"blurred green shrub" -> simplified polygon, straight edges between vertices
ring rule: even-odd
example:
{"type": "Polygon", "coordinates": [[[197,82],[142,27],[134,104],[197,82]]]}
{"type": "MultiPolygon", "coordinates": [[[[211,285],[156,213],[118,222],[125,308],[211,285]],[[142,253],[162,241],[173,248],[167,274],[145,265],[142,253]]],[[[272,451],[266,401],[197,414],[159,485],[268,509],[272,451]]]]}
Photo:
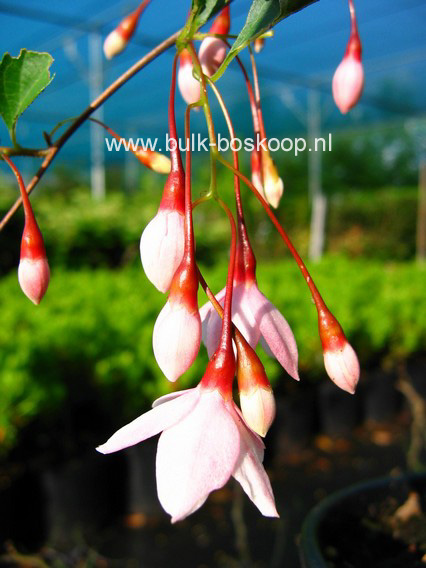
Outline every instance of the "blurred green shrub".
{"type": "MultiPolygon", "coordinates": [[[[74,398],[90,390],[108,414],[114,417],[118,425],[147,409],[153,399],[175,388],[184,388],[201,379],[207,360],[204,347],[194,365],[176,385],[169,383],[159,370],[152,354],[151,338],[155,319],[166,299],[149,284],[141,268],[128,267],[119,271],[98,270],[66,271],[54,268],[48,293],[39,307],[32,306],[19,289],[16,276],[12,274],[0,280],[0,368],[0,448],[12,447],[21,428],[43,414],[57,413],[74,398]]],[[[425,271],[412,264],[388,264],[330,257],[311,267],[312,273],[329,306],[341,322],[349,339],[357,349],[363,364],[376,364],[384,357],[399,358],[426,349],[426,298],[424,293],[425,271]]],[[[307,289],[294,263],[287,260],[273,263],[259,262],[258,273],[260,288],[283,313],[292,327],[299,345],[301,380],[308,375],[325,377],[317,328],[316,313],[307,289]]],[[[215,293],[224,286],[225,265],[218,269],[206,271],[207,280],[215,293]]],[[[262,354],[270,379],[277,380],[283,372],[272,359],[262,354]]],[[[204,294],[200,292],[200,306],[205,300],[204,294]]]]}
{"type": "MultiPolygon", "coordinates": [[[[106,267],[113,268],[138,262],[140,236],[145,226],[155,214],[160,200],[160,193],[163,180],[159,178],[153,188],[144,182],[144,189],[130,195],[111,191],[103,202],[93,202],[87,190],[80,190],[65,195],[46,192],[34,196],[34,206],[45,240],[50,265],[74,269],[85,266],[93,268],[106,267]]],[[[379,190],[336,194],[330,196],[326,224],[327,250],[334,253],[345,253],[353,257],[364,256],[389,260],[406,260],[414,257],[416,225],[416,190],[408,188],[379,190]]],[[[228,253],[229,229],[226,219],[218,207],[208,204],[195,209],[195,225],[198,256],[207,264],[213,264],[220,257],[228,253]]],[[[247,221],[253,244],[259,257],[266,259],[281,256],[283,249],[280,239],[255,198],[248,191],[244,192],[247,221]]],[[[288,192],[277,214],[303,256],[308,251],[310,211],[307,195],[288,192]]],[[[19,245],[22,232],[23,220],[21,214],[15,216],[0,235],[0,275],[17,268],[19,260],[19,245]]],[[[219,182],[229,203],[233,205],[231,177],[222,172],[219,182]]],[[[9,193],[0,196],[0,216],[5,213],[13,200],[9,193]]],[[[194,196],[201,195],[204,187],[200,184],[194,192],[194,196]]]]}

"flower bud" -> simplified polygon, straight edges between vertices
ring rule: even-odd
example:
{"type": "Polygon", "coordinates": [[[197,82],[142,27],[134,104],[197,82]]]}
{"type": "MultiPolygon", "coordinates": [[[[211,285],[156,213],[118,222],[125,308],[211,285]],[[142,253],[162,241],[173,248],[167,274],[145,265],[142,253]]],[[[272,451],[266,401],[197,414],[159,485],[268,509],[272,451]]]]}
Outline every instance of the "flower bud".
{"type": "Polygon", "coordinates": [[[185,48],[181,53],[179,57],[178,85],[181,94],[184,100],[188,105],[197,102],[200,98],[201,91],[199,82],[193,75],[193,66],[190,53],[185,48]]]}
{"type": "Polygon", "coordinates": [[[134,153],[135,155],[141,163],[152,170],[157,173],[165,174],[169,174],[171,170],[171,161],[169,157],[149,149],[138,148],[134,153]]]}
{"type": "MultiPolygon", "coordinates": [[[[199,52],[199,58],[202,68],[204,74],[210,77],[216,72],[225,59],[227,46],[225,42],[222,39],[214,37],[207,37],[202,41],[199,52]]],[[[210,30],[212,34],[228,35],[230,26],[230,9],[228,4],[221,12],[214,22],[210,30]]]]}
{"type": "Polygon", "coordinates": [[[255,53],[259,53],[263,50],[265,42],[265,39],[263,38],[256,38],[254,42],[254,49],[255,53]]]}
{"type": "Polygon", "coordinates": [[[344,58],[337,68],[333,77],[332,86],[332,91],[335,102],[341,112],[345,114],[357,104],[362,94],[364,83],[364,76],[363,67],[361,62],[362,50],[362,46],[357,27],[355,9],[352,1],[350,0],[349,7],[351,22],[351,31],[344,58]]]}
{"type": "Polygon", "coordinates": [[[333,77],[332,85],[332,89],[334,100],[341,113],[345,114],[357,104],[362,94],[364,83],[364,75],[362,62],[351,54],[347,54],[337,68],[333,77]]]}
{"type": "Polygon", "coordinates": [[[147,3],[142,3],[137,10],[136,10],[123,19],[120,23],[107,37],[104,42],[104,53],[107,59],[110,59],[122,52],[135,32],[141,14],[147,3]]]}
{"type": "Polygon", "coordinates": [[[155,357],[160,368],[168,379],[174,383],[192,364],[198,353],[201,341],[201,321],[199,313],[197,300],[198,280],[195,265],[191,257],[185,256],[173,278],[169,298],[159,315],[154,326],[153,335],[153,348],[155,357]]]}
{"type": "Polygon", "coordinates": [[[276,408],[274,396],[263,366],[260,360],[254,351],[243,337],[236,335],[235,340],[237,348],[237,376],[241,409],[244,419],[249,427],[260,436],[264,437],[268,431],[275,417],[276,408]]]}
{"type": "Polygon", "coordinates": [[[140,250],[141,260],[146,276],[157,289],[164,293],[169,290],[173,277],[183,258],[185,238],[184,235],[184,217],[183,212],[171,209],[164,209],[160,207],[158,213],[148,224],[142,234],[140,244],[140,250]]]}
{"type": "Polygon", "coordinates": [[[282,180],[279,176],[275,164],[267,150],[262,150],[262,168],[264,185],[263,185],[264,193],[269,204],[276,208],[277,208],[284,191],[284,185],[282,180]]]}
{"type": "Polygon", "coordinates": [[[18,269],[18,278],[20,286],[25,295],[35,304],[38,305],[46,292],[50,278],[50,272],[45,250],[43,239],[34,217],[29,217],[26,220],[21,243],[21,248],[20,261],[18,269]]]}
{"type": "Polygon", "coordinates": [[[347,340],[341,326],[332,314],[324,307],[319,310],[319,333],[323,348],[324,360],[325,369],[332,381],[340,388],[353,395],[359,379],[360,371],[359,361],[356,354],[352,347],[347,340]]]}

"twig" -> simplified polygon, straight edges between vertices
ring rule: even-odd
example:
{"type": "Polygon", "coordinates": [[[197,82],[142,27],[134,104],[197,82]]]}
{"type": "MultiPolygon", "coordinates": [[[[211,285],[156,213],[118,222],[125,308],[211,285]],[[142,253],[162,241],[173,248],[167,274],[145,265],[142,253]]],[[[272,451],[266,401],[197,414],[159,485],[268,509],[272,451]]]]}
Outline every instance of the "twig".
{"type": "MultiPolygon", "coordinates": [[[[132,66],[117,79],[94,100],[75,120],[55,143],[47,150],[45,159],[27,187],[27,194],[31,193],[50,165],[56,155],[65,143],[71,136],[87,119],[92,113],[96,110],[111,96],[144,67],[174,44],[180,33],[179,30],[162,42],[132,66]]],[[[19,197],[0,223],[0,232],[20,206],[23,200],[19,197]]]]}

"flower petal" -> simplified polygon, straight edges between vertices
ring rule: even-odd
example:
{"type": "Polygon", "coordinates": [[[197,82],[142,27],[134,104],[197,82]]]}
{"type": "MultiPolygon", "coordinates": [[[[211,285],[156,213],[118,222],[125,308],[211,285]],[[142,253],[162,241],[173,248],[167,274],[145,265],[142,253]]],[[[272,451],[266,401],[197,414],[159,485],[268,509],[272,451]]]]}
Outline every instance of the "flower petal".
{"type": "Polygon", "coordinates": [[[154,408],[160,405],[175,399],[176,398],[195,389],[191,388],[189,389],[185,389],[169,393],[160,397],[153,402],[152,404],[152,408],[154,408]]]}
{"type": "Polygon", "coordinates": [[[260,292],[256,285],[253,285],[248,292],[249,296],[249,304],[253,314],[259,325],[260,332],[264,340],[273,354],[289,375],[299,381],[298,368],[298,353],[296,341],[289,325],[277,308],[260,292]]]}
{"type": "Polygon", "coordinates": [[[232,306],[232,320],[249,344],[254,348],[259,341],[260,333],[258,324],[250,306],[250,301],[251,303],[249,292],[254,285],[247,289],[243,283],[234,287],[232,306]]]}
{"type": "Polygon", "coordinates": [[[232,475],[240,484],[245,492],[252,501],[264,516],[273,517],[279,517],[275,504],[275,501],[271,485],[267,474],[262,464],[263,456],[263,451],[259,451],[260,447],[257,438],[246,426],[241,420],[236,421],[240,436],[240,455],[232,475]]]}
{"type": "Polygon", "coordinates": [[[159,440],[157,454],[157,487],[159,499],[163,507],[172,517],[172,523],[181,520],[199,508],[206,500],[210,492],[223,486],[230,477],[240,453],[239,433],[233,417],[229,414],[222,397],[217,391],[203,391],[197,404],[186,418],[163,432],[159,440]]]}
{"type": "Polygon", "coordinates": [[[107,454],[112,453],[136,444],[159,433],[164,429],[169,428],[177,423],[189,413],[198,401],[199,397],[199,389],[192,389],[184,395],[150,410],[120,429],[109,438],[106,443],[96,448],[100,453],[107,454]]]}

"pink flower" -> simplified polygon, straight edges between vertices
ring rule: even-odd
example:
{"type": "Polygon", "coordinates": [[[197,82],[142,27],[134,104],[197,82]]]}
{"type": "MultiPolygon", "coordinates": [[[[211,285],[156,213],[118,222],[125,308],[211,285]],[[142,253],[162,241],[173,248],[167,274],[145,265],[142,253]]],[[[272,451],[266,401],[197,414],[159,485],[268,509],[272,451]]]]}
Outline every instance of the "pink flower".
{"type": "Polygon", "coordinates": [[[348,53],[344,58],[337,68],[333,77],[332,86],[333,97],[337,106],[344,115],[357,104],[362,94],[364,83],[364,75],[362,63],[358,57],[352,53],[348,53]]]}
{"type": "Polygon", "coordinates": [[[184,232],[184,218],[183,211],[160,207],[159,211],[146,227],[142,234],[140,244],[140,252],[142,264],[146,275],[158,290],[164,293],[169,290],[174,275],[182,260],[184,252],[185,237],[184,232]]]}
{"type": "Polygon", "coordinates": [[[201,507],[211,492],[224,486],[232,475],[239,483],[264,516],[278,517],[270,483],[262,464],[264,448],[262,441],[246,425],[233,401],[225,399],[217,389],[208,389],[200,385],[195,388],[158,399],[154,404],[154,408],[119,430],[104,444],[96,449],[101,453],[108,454],[136,444],[161,432],[158,444],[156,463],[157,491],[160,502],[173,523],[183,519],[201,507]]]}
{"type": "Polygon", "coordinates": [[[184,49],[181,53],[179,57],[178,84],[180,92],[184,100],[188,105],[196,102],[199,100],[201,92],[199,81],[193,76],[193,66],[191,56],[188,50],[184,49]]]}
{"type": "MultiPolygon", "coordinates": [[[[298,380],[298,353],[296,341],[289,325],[277,308],[260,292],[255,280],[248,280],[244,282],[234,283],[234,287],[232,307],[232,320],[249,344],[254,348],[260,340],[267,353],[272,354],[292,377],[298,380]]],[[[208,302],[200,310],[203,334],[203,340],[210,356],[218,346],[221,327],[221,321],[212,305],[208,302]]],[[[223,306],[225,288],[215,296],[223,306]]]]}

